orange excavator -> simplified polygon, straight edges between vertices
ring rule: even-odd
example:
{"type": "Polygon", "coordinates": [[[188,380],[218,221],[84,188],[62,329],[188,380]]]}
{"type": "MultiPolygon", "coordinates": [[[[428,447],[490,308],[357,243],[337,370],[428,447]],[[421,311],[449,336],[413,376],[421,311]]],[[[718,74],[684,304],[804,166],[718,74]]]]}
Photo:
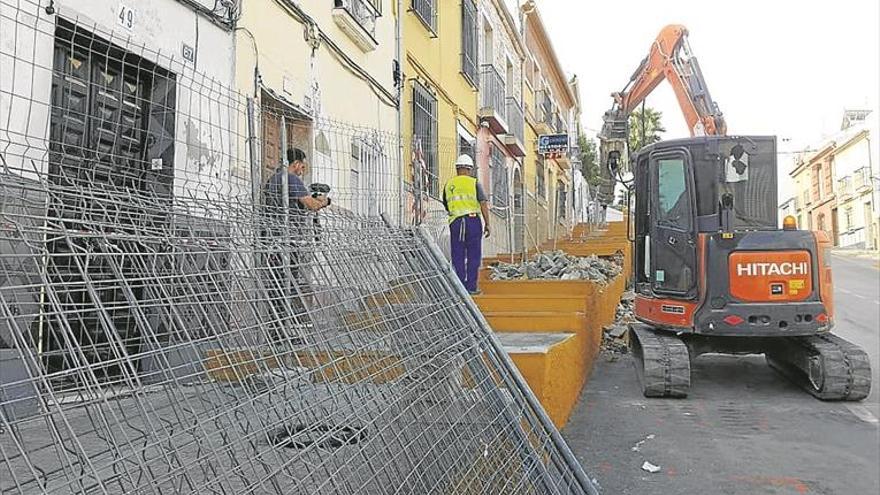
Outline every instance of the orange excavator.
{"type": "Polygon", "coordinates": [[[629,163],[633,180],[624,182],[636,198],[631,207],[636,323],[629,326],[630,344],[643,392],[646,397],[684,397],[689,393],[691,361],[703,353],[764,354],[769,365],[822,400],[860,400],[868,396],[872,382],[868,355],[855,345],[831,333],[834,323],[833,290],[829,255],[831,243],[825,233],[799,230],[790,216],[778,228],[776,142],[773,136],[728,136],[725,120],[709,93],[697,62],[688,45],[686,28],[678,25],[665,26],[623,91],[613,94],[614,104],[605,115],[600,137],[600,157],[604,183],[600,197],[609,203],[625,163],[629,163]],[[657,142],[627,155],[628,115],[665,79],[672,86],[693,137],[657,142]]]}

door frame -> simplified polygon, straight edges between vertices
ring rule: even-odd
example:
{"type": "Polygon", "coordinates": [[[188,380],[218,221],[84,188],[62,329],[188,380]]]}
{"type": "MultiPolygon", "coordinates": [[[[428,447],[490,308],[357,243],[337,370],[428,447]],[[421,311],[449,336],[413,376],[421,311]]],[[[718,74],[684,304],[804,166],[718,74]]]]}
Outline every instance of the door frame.
{"type": "Polygon", "coordinates": [[[648,279],[653,293],[667,297],[679,299],[693,299],[696,295],[699,277],[696,247],[696,194],[693,167],[694,162],[689,150],[681,147],[654,152],[649,155],[648,166],[649,182],[648,186],[650,191],[648,207],[650,222],[648,229],[650,240],[650,271],[648,279]],[[689,228],[685,229],[667,226],[661,228],[680,233],[684,237],[689,247],[688,256],[692,261],[691,272],[693,273],[690,286],[685,290],[672,290],[657,287],[656,280],[658,255],[668,242],[663,236],[658,235],[659,223],[659,171],[658,164],[660,160],[669,158],[682,159],[684,164],[685,193],[688,197],[688,203],[690,211],[689,228]]]}

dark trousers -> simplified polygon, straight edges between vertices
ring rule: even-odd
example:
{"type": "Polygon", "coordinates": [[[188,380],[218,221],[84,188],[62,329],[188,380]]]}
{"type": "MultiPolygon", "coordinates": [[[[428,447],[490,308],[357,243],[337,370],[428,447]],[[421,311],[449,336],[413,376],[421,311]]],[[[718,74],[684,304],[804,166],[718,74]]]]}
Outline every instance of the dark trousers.
{"type": "Polygon", "coordinates": [[[473,292],[477,291],[477,284],[479,269],[481,264],[482,222],[478,215],[468,216],[456,218],[450,225],[451,256],[454,269],[458,277],[468,291],[473,292]]]}
{"type": "Polygon", "coordinates": [[[303,276],[301,264],[303,257],[301,253],[292,252],[287,255],[287,261],[283,253],[274,253],[268,254],[268,269],[265,273],[268,295],[275,313],[270,330],[273,340],[282,340],[286,337],[301,338],[298,332],[290,330],[295,323],[306,324],[311,323],[311,319],[305,305],[305,296],[312,291],[303,276]]]}

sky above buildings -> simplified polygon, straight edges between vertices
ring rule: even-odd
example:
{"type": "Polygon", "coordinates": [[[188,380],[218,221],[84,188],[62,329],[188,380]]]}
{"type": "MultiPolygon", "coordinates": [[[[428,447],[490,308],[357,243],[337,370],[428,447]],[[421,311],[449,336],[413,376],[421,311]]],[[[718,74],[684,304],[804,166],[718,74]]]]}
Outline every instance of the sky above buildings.
{"type": "MultiPolygon", "coordinates": [[[[610,92],[622,89],[664,24],[684,24],[689,30],[691,48],[698,59],[712,95],[724,114],[731,134],[775,134],[782,153],[805,148],[839,129],[843,108],[877,108],[880,89],[880,0],[797,1],[793,0],[743,0],[729,1],[681,0],[618,0],[610,2],[571,0],[537,0],[538,7],[564,69],[580,77],[584,127],[591,136],[600,128],[602,113],[611,106],[610,92]]],[[[667,138],[688,137],[687,127],[669,86],[665,82],[647,99],[647,104],[663,112],[667,138]]],[[[780,155],[780,169],[786,170],[790,154],[780,155]]],[[[874,111],[874,119],[880,119],[880,112],[874,111]]]]}

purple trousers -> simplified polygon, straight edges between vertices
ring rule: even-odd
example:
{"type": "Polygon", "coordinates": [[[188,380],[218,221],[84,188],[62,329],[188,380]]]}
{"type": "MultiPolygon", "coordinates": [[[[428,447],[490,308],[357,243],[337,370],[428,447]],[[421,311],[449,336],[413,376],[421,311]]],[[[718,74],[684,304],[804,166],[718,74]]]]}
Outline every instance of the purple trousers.
{"type": "Polygon", "coordinates": [[[477,283],[481,259],[481,247],[483,230],[481,220],[478,215],[468,216],[456,218],[450,225],[451,253],[452,263],[457,276],[468,291],[473,292],[477,291],[477,283]]]}

